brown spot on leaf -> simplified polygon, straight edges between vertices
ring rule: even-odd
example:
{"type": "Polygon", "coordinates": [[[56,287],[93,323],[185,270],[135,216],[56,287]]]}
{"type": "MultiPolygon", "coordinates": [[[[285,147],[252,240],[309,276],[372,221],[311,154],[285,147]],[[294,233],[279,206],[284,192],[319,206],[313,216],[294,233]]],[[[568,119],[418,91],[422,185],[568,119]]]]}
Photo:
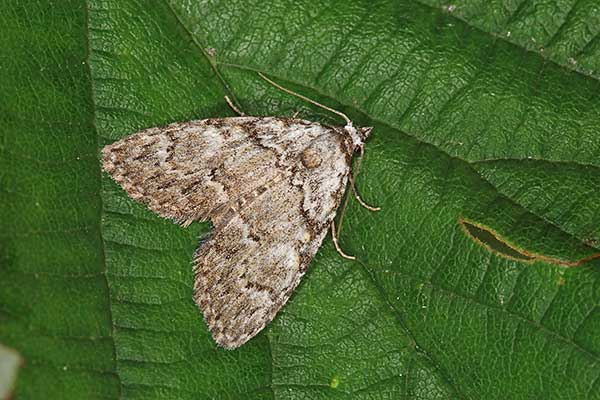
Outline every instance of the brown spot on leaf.
{"type": "Polygon", "coordinates": [[[572,261],[560,259],[532,252],[521,248],[505,239],[494,230],[477,222],[471,221],[461,217],[459,223],[468,237],[476,243],[497,254],[505,258],[526,262],[543,261],[567,267],[574,267],[579,266],[587,262],[600,257],[600,252],[581,259],[572,261]]]}

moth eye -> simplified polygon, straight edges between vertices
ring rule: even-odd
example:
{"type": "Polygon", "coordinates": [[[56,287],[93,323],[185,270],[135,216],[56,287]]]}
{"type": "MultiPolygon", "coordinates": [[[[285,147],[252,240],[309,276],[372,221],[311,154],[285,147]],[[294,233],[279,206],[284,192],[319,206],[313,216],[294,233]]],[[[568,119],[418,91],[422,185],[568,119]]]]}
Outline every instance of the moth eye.
{"type": "Polygon", "coordinates": [[[320,166],[322,162],[321,156],[317,150],[313,148],[308,148],[303,151],[301,155],[301,160],[303,164],[306,168],[316,168],[320,166]]]}

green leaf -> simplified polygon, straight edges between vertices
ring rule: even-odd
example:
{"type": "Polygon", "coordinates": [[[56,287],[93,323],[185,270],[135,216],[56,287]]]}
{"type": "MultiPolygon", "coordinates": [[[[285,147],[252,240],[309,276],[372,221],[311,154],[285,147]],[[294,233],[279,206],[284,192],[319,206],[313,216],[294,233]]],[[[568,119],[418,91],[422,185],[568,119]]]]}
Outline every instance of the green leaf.
{"type": "Polygon", "coordinates": [[[16,0],[2,2],[0,45],[2,49],[0,69],[0,341],[20,353],[25,364],[18,376],[15,398],[74,399],[115,398],[119,392],[119,378],[116,371],[108,289],[100,226],[101,210],[97,136],[94,126],[94,110],[87,57],[85,4],[79,1],[43,2],[22,2],[16,0]]]}
{"type": "Polygon", "coordinates": [[[72,1],[26,7],[12,0],[1,18],[3,58],[0,91],[6,100],[0,102],[0,222],[0,341],[18,350],[26,362],[18,381],[17,398],[231,398],[600,399],[600,354],[599,271],[600,203],[596,200],[600,181],[600,84],[598,80],[597,12],[592,1],[520,2],[353,1],[347,2],[130,1],[72,1]],[[238,351],[217,348],[192,300],[192,258],[200,236],[210,231],[209,224],[194,224],[184,230],[132,201],[99,167],[99,148],[140,129],[175,121],[234,115],[222,97],[230,94],[249,115],[300,116],[330,124],[342,124],[339,118],[281,92],[256,76],[261,71],[285,86],[348,114],[358,126],[375,126],[357,183],[364,199],[383,208],[374,214],[349,201],[341,243],[358,261],[341,260],[328,237],[299,288],[273,324],[238,351]]]}

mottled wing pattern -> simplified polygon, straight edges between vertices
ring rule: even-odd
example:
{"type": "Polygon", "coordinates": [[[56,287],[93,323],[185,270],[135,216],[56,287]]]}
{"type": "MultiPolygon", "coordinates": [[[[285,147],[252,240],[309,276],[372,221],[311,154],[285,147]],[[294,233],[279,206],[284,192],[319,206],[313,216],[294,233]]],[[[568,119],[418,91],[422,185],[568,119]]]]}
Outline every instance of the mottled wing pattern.
{"type": "Polygon", "coordinates": [[[328,133],[319,142],[328,144],[322,148],[320,166],[308,169],[302,159],[300,155],[290,169],[281,168],[275,181],[253,193],[252,197],[232,206],[222,218],[212,238],[201,247],[197,255],[195,297],[203,311],[206,320],[216,341],[227,348],[236,348],[254,336],[268,324],[287,301],[305,273],[312,259],[320,246],[342,197],[348,175],[348,165],[344,154],[334,134],[328,133]]]}
{"type": "Polygon", "coordinates": [[[187,224],[196,219],[211,219],[215,227],[213,234],[198,250],[195,261],[195,299],[201,308],[215,340],[225,348],[236,348],[254,336],[268,324],[289,298],[318,250],[339,205],[347,182],[353,146],[338,128],[328,128],[316,123],[296,119],[240,117],[211,120],[195,121],[142,131],[104,148],[104,167],[131,197],[146,204],[159,214],[187,224]]]}
{"type": "Polygon", "coordinates": [[[240,117],[234,118],[212,119],[193,121],[144,130],[105,147],[103,151],[103,167],[125,190],[132,198],[145,204],[161,216],[172,218],[185,226],[196,220],[206,220],[219,213],[220,208],[241,197],[244,193],[265,185],[274,179],[277,172],[277,153],[285,148],[292,152],[307,145],[325,129],[319,124],[306,121],[271,118],[240,117]],[[290,125],[298,127],[293,134],[280,136],[290,125]],[[269,141],[271,147],[266,148],[258,144],[260,140],[269,141]]]}

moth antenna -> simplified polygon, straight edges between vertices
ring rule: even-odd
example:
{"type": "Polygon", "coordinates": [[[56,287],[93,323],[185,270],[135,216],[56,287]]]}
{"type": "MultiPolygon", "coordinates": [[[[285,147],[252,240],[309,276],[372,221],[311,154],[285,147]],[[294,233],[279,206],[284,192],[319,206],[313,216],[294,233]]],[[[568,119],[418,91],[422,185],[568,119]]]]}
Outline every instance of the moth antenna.
{"type": "Polygon", "coordinates": [[[351,260],[355,260],[357,258],[355,257],[344,253],[339,244],[338,239],[336,232],[335,226],[335,222],[336,221],[332,220],[331,225],[331,229],[332,237],[334,244],[335,247],[338,253],[344,258],[351,260]]]}
{"type": "Polygon", "coordinates": [[[239,110],[233,103],[230,98],[226,95],[224,97],[226,101],[232,110],[241,116],[246,116],[246,114],[239,110]]]}
{"type": "Polygon", "coordinates": [[[321,108],[331,112],[337,115],[342,117],[346,122],[346,124],[351,126],[352,122],[346,115],[341,112],[324,105],[293,91],[282,86],[276,83],[264,75],[260,72],[257,72],[259,76],[277,88],[289,94],[297,97],[321,108]]]}

